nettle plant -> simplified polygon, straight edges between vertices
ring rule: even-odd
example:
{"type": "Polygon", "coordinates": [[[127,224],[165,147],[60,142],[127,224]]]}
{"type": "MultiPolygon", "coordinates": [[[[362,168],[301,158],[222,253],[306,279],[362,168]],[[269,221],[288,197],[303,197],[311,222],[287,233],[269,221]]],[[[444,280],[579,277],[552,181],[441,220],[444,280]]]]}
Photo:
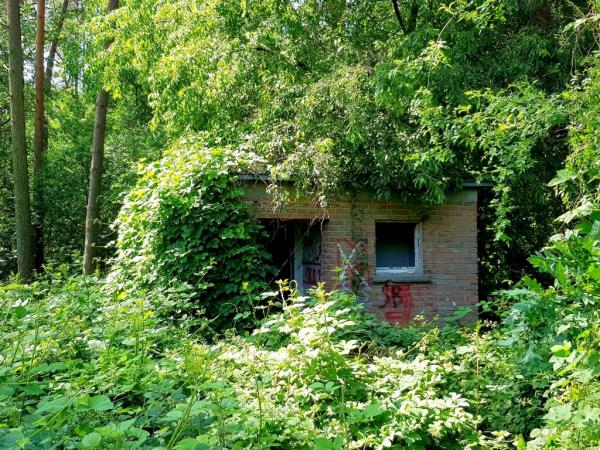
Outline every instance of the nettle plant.
{"type": "Polygon", "coordinates": [[[99,279],[58,276],[31,286],[11,285],[0,288],[0,331],[8,338],[0,341],[0,415],[4,423],[0,431],[0,448],[48,449],[53,448],[178,450],[195,449],[303,449],[307,450],[409,448],[493,448],[503,443],[485,437],[478,429],[480,418],[471,412],[469,402],[446,382],[456,366],[446,359],[437,360],[393,346],[385,347],[370,338],[373,320],[353,296],[341,292],[327,293],[321,288],[307,298],[292,292],[277,314],[267,316],[252,336],[228,335],[208,344],[199,339],[209,331],[185,326],[188,322],[164,323],[150,296],[108,296],[99,279]]]}
{"type": "Polygon", "coordinates": [[[540,379],[545,371],[551,382],[546,393],[547,399],[542,424],[532,431],[528,448],[596,448],[600,438],[600,345],[600,318],[598,314],[598,306],[600,302],[600,209],[595,205],[588,217],[573,228],[553,237],[549,246],[529,260],[539,271],[552,277],[553,281],[548,287],[531,278],[525,278],[523,287],[507,292],[519,300],[506,319],[511,331],[510,344],[514,346],[524,343],[529,347],[522,362],[536,369],[529,371],[540,379]]]}
{"type": "Polygon", "coordinates": [[[118,230],[117,251],[114,269],[108,278],[113,292],[150,292],[163,303],[165,314],[179,316],[204,310],[214,320],[217,327],[231,323],[231,319],[248,311],[256,298],[255,293],[264,291],[266,287],[264,280],[269,273],[268,255],[260,244],[262,229],[258,222],[250,215],[243,200],[243,190],[237,180],[237,173],[250,171],[263,161],[253,154],[226,147],[208,147],[200,136],[181,138],[162,158],[141,170],[138,182],[126,198],[115,225],[118,230]]]}
{"type": "Polygon", "coordinates": [[[195,370],[202,373],[196,379],[192,394],[167,414],[185,431],[199,423],[195,436],[185,439],[186,448],[253,449],[280,448],[316,450],[405,448],[424,449],[492,448],[502,445],[501,439],[488,439],[477,429],[480,419],[469,411],[469,402],[461,395],[451,391],[445,381],[455,368],[451,362],[430,360],[421,354],[410,356],[399,347],[390,347],[384,350],[369,338],[370,317],[352,295],[341,292],[327,292],[321,287],[305,298],[294,292],[283,304],[281,312],[265,319],[251,337],[223,340],[210,348],[215,356],[206,368],[206,346],[199,346],[182,362],[181,371],[195,370]]]}

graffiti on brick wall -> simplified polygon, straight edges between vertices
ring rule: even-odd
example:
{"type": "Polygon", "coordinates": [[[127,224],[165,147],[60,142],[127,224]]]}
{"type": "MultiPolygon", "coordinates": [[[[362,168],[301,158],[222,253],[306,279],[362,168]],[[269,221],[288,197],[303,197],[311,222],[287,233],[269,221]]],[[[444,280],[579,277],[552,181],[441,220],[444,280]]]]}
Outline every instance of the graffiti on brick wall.
{"type": "Polygon", "coordinates": [[[303,264],[303,282],[305,286],[316,286],[321,280],[321,264],[303,264]]]}
{"type": "Polygon", "coordinates": [[[302,247],[303,245],[302,255],[303,263],[308,264],[320,264],[322,251],[321,234],[319,229],[314,227],[310,227],[304,234],[302,238],[302,247]]]}
{"type": "Polygon", "coordinates": [[[370,282],[367,271],[367,249],[366,242],[362,241],[354,242],[346,238],[337,239],[338,261],[337,265],[340,270],[340,274],[339,285],[340,289],[347,290],[363,299],[367,299],[367,292],[370,286],[370,282]]]}
{"type": "Polygon", "coordinates": [[[321,266],[322,246],[320,229],[316,227],[309,227],[307,231],[304,234],[302,240],[302,260],[303,282],[304,286],[307,287],[316,286],[321,280],[321,266]]]}
{"type": "Polygon", "coordinates": [[[386,283],[383,288],[385,299],[384,304],[380,305],[380,308],[384,309],[384,319],[391,322],[399,322],[406,324],[410,321],[412,314],[412,302],[411,285],[407,284],[394,284],[386,283]]]}

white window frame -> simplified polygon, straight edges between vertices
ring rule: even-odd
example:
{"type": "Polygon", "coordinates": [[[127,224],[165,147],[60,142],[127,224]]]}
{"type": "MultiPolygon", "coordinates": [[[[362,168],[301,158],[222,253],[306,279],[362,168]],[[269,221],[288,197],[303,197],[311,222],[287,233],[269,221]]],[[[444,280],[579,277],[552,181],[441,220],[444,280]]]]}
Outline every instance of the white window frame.
{"type": "Polygon", "coordinates": [[[423,273],[423,265],[421,248],[422,246],[422,223],[415,221],[405,221],[383,220],[375,220],[375,261],[377,261],[377,245],[376,241],[377,237],[377,223],[396,223],[400,224],[404,223],[415,224],[414,233],[415,264],[415,266],[403,267],[376,267],[376,274],[380,275],[409,274],[418,274],[423,273]]]}

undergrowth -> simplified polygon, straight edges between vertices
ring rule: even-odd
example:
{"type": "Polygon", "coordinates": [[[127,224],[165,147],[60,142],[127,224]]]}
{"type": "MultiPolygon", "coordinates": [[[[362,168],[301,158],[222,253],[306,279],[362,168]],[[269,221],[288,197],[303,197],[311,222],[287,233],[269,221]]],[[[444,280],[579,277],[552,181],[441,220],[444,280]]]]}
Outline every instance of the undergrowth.
{"type": "Polygon", "coordinates": [[[255,305],[259,312],[253,332],[225,331],[216,335],[210,318],[199,314],[167,315],[177,302],[171,295],[168,302],[155,291],[116,291],[100,279],[67,275],[66,270],[51,270],[44,278],[28,285],[6,284],[0,290],[0,448],[195,449],[332,449],[597,448],[600,435],[600,370],[598,302],[600,298],[600,216],[554,238],[549,247],[530,261],[555,282],[547,286],[529,277],[513,291],[503,293],[510,306],[501,324],[481,323],[466,327],[452,322],[442,328],[415,327],[403,329],[378,322],[350,294],[317,289],[307,297],[297,294],[266,293],[255,305]]]}

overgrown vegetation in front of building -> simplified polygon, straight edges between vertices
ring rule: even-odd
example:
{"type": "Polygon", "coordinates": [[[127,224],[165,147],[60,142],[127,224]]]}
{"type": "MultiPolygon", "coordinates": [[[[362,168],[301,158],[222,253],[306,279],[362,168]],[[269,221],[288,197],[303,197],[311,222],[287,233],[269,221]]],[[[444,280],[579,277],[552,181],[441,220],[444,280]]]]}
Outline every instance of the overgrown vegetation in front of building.
{"type": "Polygon", "coordinates": [[[163,158],[141,169],[137,183],[125,198],[123,207],[114,225],[116,229],[116,256],[109,274],[110,292],[146,292],[160,304],[159,310],[166,315],[177,317],[201,312],[211,319],[214,327],[223,328],[234,320],[242,327],[258,295],[269,288],[268,282],[276,276],[269,264],[270,256],[260,242],[265,240],[263,227],[250,215],[243,198],[243,190],[237,179],[236,174],[260,170],[265,161],[251,153],[236,151],[229,147],[209,147],[202,137],[189,136],[181,139],[168,150],[163,158]]]}
{"type": "Polygon", "coordinates": [[[527,277],[517,288],[504,293],[506,308],[501,323],[480,323],[469,328],[452,321],[443,328],[422,326],[402,329],[383,324],[362,310],[362,306],[347,292],[327,292],[321,287],[305,298],[281,284],[281,292],[266,293],[257,301],[253,333],[216,332],[213,320],[201,314],[182,314],[175,320],[164,310],[174,310],[175,303],[165,303],[159,291],[119,291],[100,279],[69,275],[67,268],[51,268],[43,278],[29,285],[7,284],[0,289],[2,340],[0,346],[0,448],[56,448],[239,449],[446,448],[594,448],[600,439],[599,303],[600,299],[600,212],[596,210],[556,238],[530,262],[552,281],[546,284],[527,277]]]}

